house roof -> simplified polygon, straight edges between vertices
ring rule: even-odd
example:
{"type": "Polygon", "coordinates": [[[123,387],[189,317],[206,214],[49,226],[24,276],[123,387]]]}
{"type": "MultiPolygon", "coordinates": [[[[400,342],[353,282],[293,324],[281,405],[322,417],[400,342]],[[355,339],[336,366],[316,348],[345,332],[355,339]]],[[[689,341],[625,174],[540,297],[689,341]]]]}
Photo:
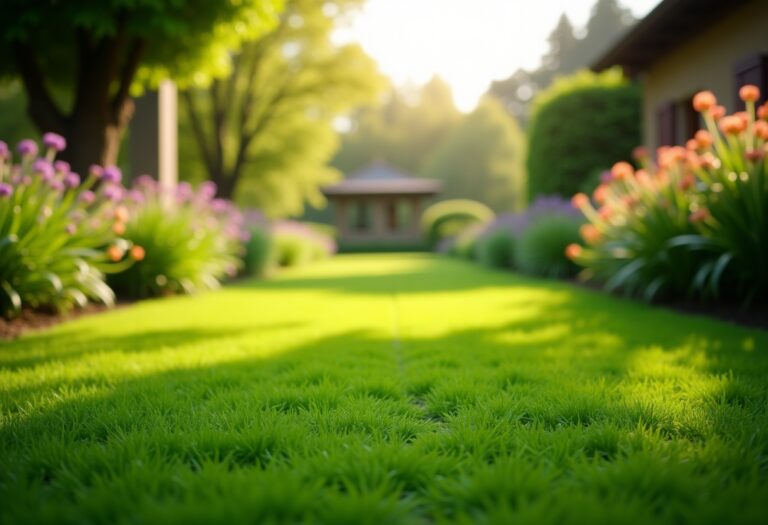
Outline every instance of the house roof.
{"type": "Polygon", "coordinates": [[[654,62],[663,55],[718,21],[724,16],[752,0],[663,0],[602,56],[591,65],[593,70],[600,71],[615,65],[623,66],[629,74],[635,74],[645,70],[654,62]]]}
{"type": "Polygon", "coordinates": [[[322,191],[327,196],[392,195],[432,195],[440,192],[441,184],[437,180],[412,177],[381,162],[376,162],[365,168],[351,174],[344,180],[333,186],[325,187],[322,191]]]}

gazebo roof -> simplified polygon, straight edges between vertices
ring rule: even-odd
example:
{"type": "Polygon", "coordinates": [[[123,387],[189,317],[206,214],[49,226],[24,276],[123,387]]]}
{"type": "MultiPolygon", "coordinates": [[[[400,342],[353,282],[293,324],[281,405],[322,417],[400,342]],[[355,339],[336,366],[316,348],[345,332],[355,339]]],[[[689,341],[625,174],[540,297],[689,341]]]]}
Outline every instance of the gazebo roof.
{"type": "Polygon", "coordinates": [[[395,195],[434,195],[440,191],[441,185],[438,180],[412,177],[381,162],[376,162],[365,168],[351,174],[341,182],[323,189],[323,193],[327,196],[395,195]]]}

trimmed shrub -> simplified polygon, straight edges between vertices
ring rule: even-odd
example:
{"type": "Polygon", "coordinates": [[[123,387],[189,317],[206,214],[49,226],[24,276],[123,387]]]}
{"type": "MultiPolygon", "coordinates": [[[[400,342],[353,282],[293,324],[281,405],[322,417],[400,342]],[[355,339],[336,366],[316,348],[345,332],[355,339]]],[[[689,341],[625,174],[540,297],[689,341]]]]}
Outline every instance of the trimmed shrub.
{"type": "Polygon", "coordinates": [[[30,140],[22,140],[18,146],[22,162],[13,166],[8,145],[0,140],[0,315],[7,317],[18,315],[23,308],[65,310],[95,301],[110,305],[114,302],[114,294],[104,281],[104,273],[124,269],[134,262],[128,254],[138,257],[142,249],[119,237],[129,211],[118,204],[124,192],[119,169],[94,166],[82,184],[79,174],[71,172],[66,162],[54,161],[56,153],[64,149],[67,143],[63,137],[49,133],[42,136],[46,155],[38,159],[38,144],[30,140]]]}
{"type": "Polygon", "coordinates": [[[515,265],[523,272],[528,274],[556,278],[561,278],[575,275],[578,268],[565,254],[566,247],[579,239],[579,227],[584,222],[567,215],[553,214],[537,217],[521,235],[515,248],[514,259],[515,265]]]}
{"type": "Polygon", "coordinates": [[[423,232],[430,245],[436,246],[440,240],[458,235],[463,230],[472,224],[488,224],[494,217],[494,212],[484,204],[475,201],[463,199],[441,201],[431,206],[424,211],[421,221],[423,232]]]}
{"type": "Polygon", "coordinates": [[[242,217],[230,201],[213,198],[217,188],[210,182],[202,184],[198,191],[193,191],[189,184],[181,183],[172,193],[164,190],[154,179],[142,175],[128,193],[127,202],[132,215],[126,224],[125,237],[144,247],[145,257],[125,271],[110,276],[109,283],[118,294],[137,298],[194,292],[218,287],[222,278],[235,275],[242,262],[240,258],[241,244],[247,235],[242,228],[242,217]]]}
{"type": "Polygon", "coordinates": [[[541,194],[557,194],[569,196],[580,190],[585,180],[606,169],[618,160],[628,157],[634,146],[640,142],[641,100],[639,89],[624,78],[619,70],[611,70],[599,74],[583,71],[571,76],[559,79],[535,98],[529,128],[529,147],[527,165],[529,194],[531,198],[541,194]]]}
{"type": "Polygon", "coordinates": [[[475,252],[477,260],[482,264],[490,267],[499,268],[511,268],[513,265],[513,257],[515,245],[515,236],[511,231],[504,229],[497,229],[485,235],[481,236],[477,239],[475,252]]]}
{"type": "Polygon", "coordinates": [[[680,297],[685,296],[706,299],[727,297],[749,303],[768,294],[768,275],[764,270],[768,263],[768,164],[765,159],[768,142],[768,106],[762,106],[756,115],[755,101],[760,97],[756,86],[745,86],[740,92],[748,111],[727,116],[711,92],[703,92],[694,97],[694,107],[702,113],[708,130],[699,130],[685,147],[664,147],[659,149],[655,164],[645,159],[645,168],[636,171],[626,162],[617,163],[612,169],[610,179],[596,189],[593,196],[600,209],[595,209],[586,194],[578,194],[573,198],[591,222],[581,231],[587,247],[574,244],[568,248],[569,255],[587,270],[584,275],[604,282],[607,289],[618,289],[651,300],[658,296],[680,297]]]}

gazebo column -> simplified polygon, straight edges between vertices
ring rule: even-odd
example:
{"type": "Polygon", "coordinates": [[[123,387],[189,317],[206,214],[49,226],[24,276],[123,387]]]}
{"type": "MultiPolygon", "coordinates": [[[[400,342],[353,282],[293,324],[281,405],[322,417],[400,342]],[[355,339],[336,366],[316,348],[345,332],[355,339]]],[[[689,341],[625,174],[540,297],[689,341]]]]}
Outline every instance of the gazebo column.
{"type": "Polygon", "coordinates": [[[338,236],[341,239],[345,238],[348,233],[348,214],[349,204],[348,200],[342,197],[337,199],[335,203],[336,211],[335,218],[336,216],[336,225],[338,236]]]}

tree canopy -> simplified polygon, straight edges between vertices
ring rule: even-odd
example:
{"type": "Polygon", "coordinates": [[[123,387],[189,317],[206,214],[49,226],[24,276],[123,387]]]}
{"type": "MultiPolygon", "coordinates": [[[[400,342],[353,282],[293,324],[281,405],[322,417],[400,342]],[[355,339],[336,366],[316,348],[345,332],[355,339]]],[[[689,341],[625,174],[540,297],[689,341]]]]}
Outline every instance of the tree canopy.
{"type": "Polygon", "coordinates": [[[444,80],[436,77],[418,89],[391,89],[379,104],[362,108],[353,114],[351,120],[351,130],[343,135],[342,145],[332,164],[346,173],[362,168],[374,161],[383,161],[411,173],[417,173],[424,168],[432,151],[451,133],[461,119],[461,115],[455,106],[451,90],[444,80]]]}
{"type": "Polygon", "coordinates": [[[305,200],[316,205],[323,201],[318,186],[334,181],[339,173],[326,165],[338,146],[337,134],[333,127],[334,120],[360,104],[372,102],[383,82],[373,61],[356,45],[335,45],[331,39],[332,30],[349,12],[359,7],[361,0],[335,0],[322,3],[315,0],[287,0],[284,12],[275,28],[243,46],[241,52],[233,56],[232,72],[228,77],[214,80],[207,89],[187,90],[183,95],[181,173],[188,178],[207,178],[217,183],[220,196],[235,197],[243,204],[258,207],[273,216],[301,213],[305,200]]]}
{"type": "Polygon", "coordinates": [[[509,112],[518,119],[521,124],[526,125],[529,119],[530,105],[536,94],[550,85],[556,77],[570,74],[585,67],[602,54],[610,44],[636,22],[629,10],[620,6],[618,0],[596,0],[584,31],[584,36],[580,38],[568,17],[564,13],[560,18],[557,25],[548,38],[549,50],[542,58],[540,66],[533,70],[518,69],[509,77],[491,84],[488,93],[498,98],[509,112]]]}
{"type": "Polygon", "coordinates": [[[71,143],[65,155],[81,171],[91,162],[114,163],[122,134],[134,111],[130,96],[143,85],[152,84],[169,75],[184,83],[204,83],[229,69],[229,51],[238,47],[242,41],[255,37],[272,23],[280,7],[279,0],[69,0],[4,0],[0,27],[0,78],[21,77],[27,97],[29,115],[40,131],[54,131],[66,136],[71,143]]]}
{"type": "Polygon", "coordinates": [[[487,96],[472,113],[466,116],[451,134],[435,151],[423,172],[425,176],[438,179],[444,183],[441,197],[471,199],[484,203],[496,211],[509,211],[521,209],[525,202],[525,137],[517,123],[505,111],[498,101],[487,96]]]}

